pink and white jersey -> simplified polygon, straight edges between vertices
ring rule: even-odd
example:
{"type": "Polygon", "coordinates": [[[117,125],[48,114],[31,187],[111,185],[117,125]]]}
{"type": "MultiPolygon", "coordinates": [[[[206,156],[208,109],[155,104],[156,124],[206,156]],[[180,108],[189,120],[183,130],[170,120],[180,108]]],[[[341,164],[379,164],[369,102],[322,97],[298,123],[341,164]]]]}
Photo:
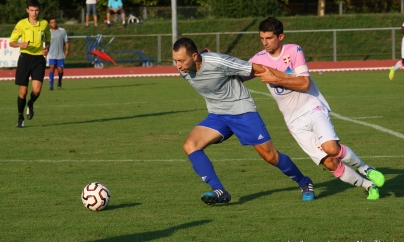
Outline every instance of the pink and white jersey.
{"type": "MultiPolygon", "coordinates": [[[[319,106],[325,107],[331,112],[329,105],[320,92],[314,81],[310,77],[310,86],[309,90],[305,92],[299,91],[294,91],[280,86],[276,86],[269,84],[266,84],[271,94],[276,101],[280,110],[284,117],[286,124],[289,125],[294,120],[309,111],[319,106]]],[[[284,44],[281,53],[278,57],[273,57],[265,50],[259,52],[252,57],[249,61],[250,62],[264,65],[289,74],[294,74],[297,76],[310,76],[308,67],[307,67],[304,54],[300,46],[293,44],[284,44]]],[[[253,78],[254,76],[245,77],[246,80],[253,78]]]]}

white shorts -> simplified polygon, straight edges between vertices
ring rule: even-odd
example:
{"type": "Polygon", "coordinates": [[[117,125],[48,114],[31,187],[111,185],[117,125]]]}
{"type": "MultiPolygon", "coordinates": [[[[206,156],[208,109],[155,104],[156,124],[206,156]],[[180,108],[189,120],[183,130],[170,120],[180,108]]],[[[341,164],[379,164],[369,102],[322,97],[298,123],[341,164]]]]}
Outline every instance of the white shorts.
{"type": "Polygon", "coordinates": [[[404,59],[404,36],[402,39],[401,53],[401,58],[404,59]]]}
{"type": "Polygon", "coordinates": [[[319,165],[322,159],[328,155],[322,150],[321,144],[327,141],[334,140],[340,141],[338,137],[331,122],[330,116],[327,108],[319,106],[303,115],[292,122],[288,127],[290,132],[304,152],[306,152],[317,165],[319,165]]]}

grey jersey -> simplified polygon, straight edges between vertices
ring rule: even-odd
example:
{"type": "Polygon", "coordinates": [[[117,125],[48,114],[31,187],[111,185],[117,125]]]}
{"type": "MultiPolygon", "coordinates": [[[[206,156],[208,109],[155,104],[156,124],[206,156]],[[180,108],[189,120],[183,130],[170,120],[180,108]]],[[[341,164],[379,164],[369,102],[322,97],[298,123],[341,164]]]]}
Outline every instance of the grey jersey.
{"type": "Polygon", "coordinates": [[[244,85],[236,76],[243,76],[250,75],[252,68],[252,63],[233,57],[223,54],[211,52],[201,53],[202,59],[202,64],[200,70],[197,72],[191,71],[188,73],[184,73],[179,71],[181,76],[188,81],[195,90],[205,99],[209,113],[220,114],[227,114],[236,115],[251,112],[256,112],[256,106],[249,91],[244,85]]]}
{"type": "Polygon", "coordinates": [[[50,48],[48,54],[48,58],[51,59],[63,59],[65,58],[64,49],[64,44],[68,42],[67,34],[65,30],[65,29],[59,27],[56,31],[51,30],[51,41],[50,48]]]}

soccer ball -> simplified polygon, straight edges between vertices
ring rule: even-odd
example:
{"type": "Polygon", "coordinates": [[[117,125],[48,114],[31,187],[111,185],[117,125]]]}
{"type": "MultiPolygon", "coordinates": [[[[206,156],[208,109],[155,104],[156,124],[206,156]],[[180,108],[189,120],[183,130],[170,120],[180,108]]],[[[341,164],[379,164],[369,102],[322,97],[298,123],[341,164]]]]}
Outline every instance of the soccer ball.
{"type": "Polygon", "coordinates": [[[87,208],[92,211],[99,211],[104,209],[108,205],[110,198],[110,193],[107,187],[104,185],[98,182],[92,182],[84,187],[81,197],[82,199],[83,205],[87,208]]]}

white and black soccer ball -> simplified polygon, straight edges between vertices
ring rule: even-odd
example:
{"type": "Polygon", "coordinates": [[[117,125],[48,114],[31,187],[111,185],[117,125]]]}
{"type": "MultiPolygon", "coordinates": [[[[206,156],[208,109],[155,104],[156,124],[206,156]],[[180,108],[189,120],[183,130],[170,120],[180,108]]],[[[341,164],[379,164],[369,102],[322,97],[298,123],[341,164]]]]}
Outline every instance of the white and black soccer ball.
{"type": "Polygon", "coordinates": [[[84,187],[81,197],[82,199],[83,205],[87,208],[92,211],[99,211],[104,209],[109,203],[110,197],[110,193],[107,187],[104,185],[98,182],[92,182],[84,187]]]}

